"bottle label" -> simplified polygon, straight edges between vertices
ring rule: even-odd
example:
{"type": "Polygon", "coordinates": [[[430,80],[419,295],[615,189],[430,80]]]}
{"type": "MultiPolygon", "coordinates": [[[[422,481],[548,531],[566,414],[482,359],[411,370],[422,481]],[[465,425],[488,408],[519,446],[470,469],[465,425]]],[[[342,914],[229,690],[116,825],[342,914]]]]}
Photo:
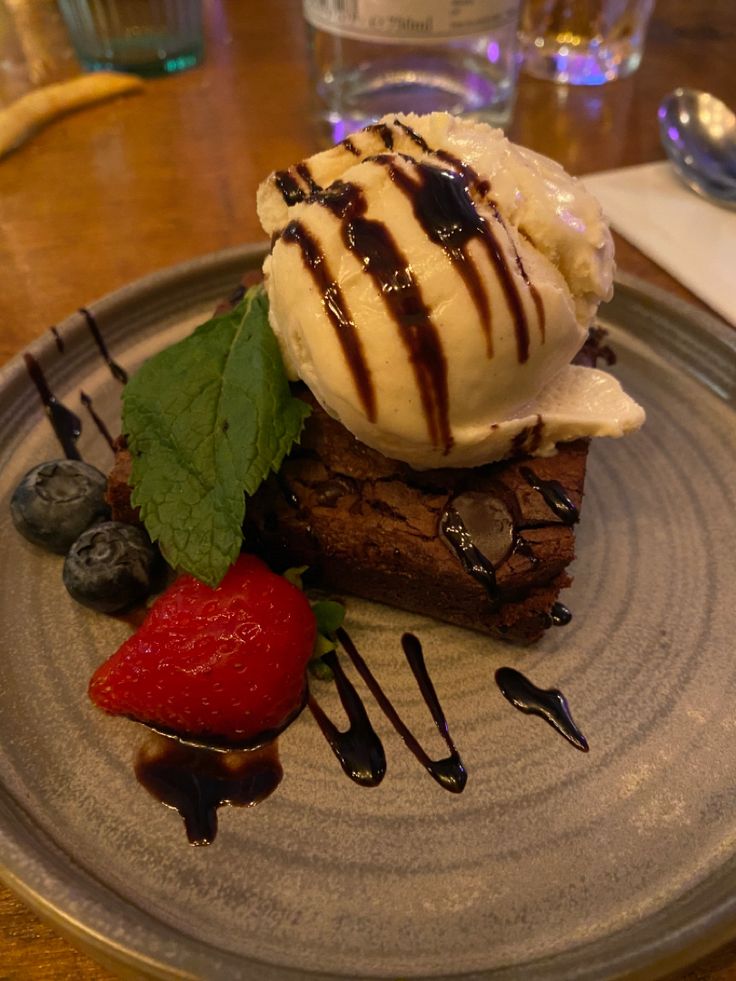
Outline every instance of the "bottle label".
{"type": "Polygon", "coordinates": [[[519,5],[518,0],[424,0],[420,5],[414,0],[303,0],[304,18],[312,26],[333,35],[372,42],[393,43],[406,43],[437,42],[462,37],[492,33],[502,28],[516,25],[519,5]]]}

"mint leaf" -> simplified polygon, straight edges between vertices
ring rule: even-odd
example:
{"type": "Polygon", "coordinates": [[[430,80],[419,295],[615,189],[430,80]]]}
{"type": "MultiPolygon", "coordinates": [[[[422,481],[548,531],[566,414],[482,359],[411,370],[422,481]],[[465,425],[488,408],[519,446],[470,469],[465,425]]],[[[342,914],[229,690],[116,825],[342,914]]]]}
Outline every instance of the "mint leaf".
{"type": "Polygon", "coordinates": [[[309,408],[291,395],[277,343],[268,322],[268,305],[262,287],[253,287],[235,309],[198,327],[191,336],[157,354],[142,366],[125,388],[123,399],[123,428],[132,456],[132,498],[153,541],[158,541],[165,558],[174,568],[183,569],[212,587],[218,584],[240,551],[245,507],[244,492],[251,496],[272,470],[276,471],[300,433],[309,408]]]}

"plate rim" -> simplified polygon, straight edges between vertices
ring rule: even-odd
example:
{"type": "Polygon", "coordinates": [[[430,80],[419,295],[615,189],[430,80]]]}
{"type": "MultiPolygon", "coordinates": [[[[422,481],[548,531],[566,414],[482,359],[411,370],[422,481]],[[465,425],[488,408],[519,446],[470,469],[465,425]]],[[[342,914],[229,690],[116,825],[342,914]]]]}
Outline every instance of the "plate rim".
{"type": "MultiPolygon", "coordinates": [[[[38,865],[45,866],[34,882],[27,881],[3,859],[0,865],[0,881],[32,911],[100,963],[112,969],[143,971],[147,977],[183,979],[201,976],[119,944],[77,916],[71,915],[58,903],[47,898],[37,880],[45,875],[63,886],[65,877],[49,867],[48,847],[53,847],[44,834],[31,820],[32,838],[40,835],[32,854],[38,865]]],[[[661,939],[643,945],[631,953],[604,953],[604,962],[597,965],[609,972],[607,976],[654,978],[691,964],[736,937],[736,893],[712,910],[705,923],[696,919],[661,939]]],[[[151,272],[89,303],[86,307],[101,317],[109,316],[132,302],[145,305],[146,300],[188,282],[195,295],[197,282],[215,274],[233,273],[233,284],[245,270],[259,266],[269,246],[264,242],[230,247],[151,272]]],[[[698,328],[736,355],[736,331],[717,316],[634,275],[617,272],[616,287],[647,305],[698,328]]],[[[55,343],[47,330],[0,368],[0,389],[25,379],[24,352],[38,357],[55,343]]],[[[545,964],[555,972],[555,961],[576,954],[577,967],[585,971],[584,954],[587,948],[600,944],[600,940],[525,964],[535,977],[543,977],[545,964]]],[[[58,328],[68,340],[86,330],[82,316],[74,312],[59,323],[58,328]]],[[[282,965],[267,965],[286,978],[337,978],[342,976],[312,972],[304,973],[282,965]]],[[[12,838],[17,849],[25,850],[0,811],[0,843],[12,838]]],[[[209,945],[157,920],[156,924],[202,950],[209,945]]],[[[484,971],[453,975],[457,980],[487,976],[484,971]]],[[[258,965],[258,960],[237,958],[244,968],[258,965]]],[[[698,889],[697,885],[677,901],[684,904],[698,889]]],[[[81,876],[95,880],[94,874],[80,866],[81,876]]],[[[625,930],[605,938],[607,942],[631,931],[625,930]]],[[[11,804],[25,814],[22,803],[14,800],[11,804]]],[[[99,881],[100,887],[110,892],[110,887],[99,881]]],[[[218,952],[233,958],[227,951],[218,952]]]]}

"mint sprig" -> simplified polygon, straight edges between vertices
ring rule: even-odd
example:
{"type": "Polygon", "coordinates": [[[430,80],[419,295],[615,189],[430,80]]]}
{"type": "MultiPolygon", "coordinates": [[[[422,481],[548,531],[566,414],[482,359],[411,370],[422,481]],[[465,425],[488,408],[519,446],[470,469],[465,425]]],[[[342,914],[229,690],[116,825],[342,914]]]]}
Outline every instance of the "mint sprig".
{"type": "Polygon", "coordinates": [[[276,339],[268,323],[268,303],[262,287],[253,287],[236,308],[201,325],[189,337],[157,354],[143,365],[126,386],[123,398],[123,428],[132,456],[132,503],[137,506],[151,539],[158,542],[168,563],[215,587],[240,552],[246,495],[252,495],[271,471],[276,471],[300,434],[310,408],[291,394],[276,339]]]}

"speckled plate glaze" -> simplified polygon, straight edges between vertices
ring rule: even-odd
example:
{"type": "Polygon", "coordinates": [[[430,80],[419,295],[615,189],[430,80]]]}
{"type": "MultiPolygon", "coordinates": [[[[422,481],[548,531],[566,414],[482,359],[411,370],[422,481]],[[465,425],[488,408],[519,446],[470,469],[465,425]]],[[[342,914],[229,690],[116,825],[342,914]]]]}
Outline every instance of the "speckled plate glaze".
{"type": "MultiPolygon", "coordinates": [[[[387,750],[388,774],[378,789],[363,789],[345,779],[313,720],[305,713],[279,740],[285,778],[274,796],[256,808],[222,810],[219,836],[209,849],[188,847],[179,819],[136,784],[131,761],[145,734],[134,724],[106,717],[89,706],[84,692],[91,672],[127,634],[127,626],[85,610],[67,598],[61,582],[61,560],[28,546],[13,531],[6,508],[11,489],[29,467],[60,452],[20,358],[0,376],[2,529],[2,657],[0,661],[0,837],[5,881],[42,914],[118,970],[161,977],[248,978],[271,981],[301,978],[598,978],[630,973],[661,974],[736,933],[736,337],[704,314],[626,279],[604,313],[620,360],[614,371],[649,413],[645,430],[630,439],[593,445],[573,586],[565,598],[575,619],[528,650],[366,603],[349,601],[348,629],[406,720],[435,756],[444,750],[401,654],[399,637],[408,628],[418,635],[470,778],[462,796],[448,795],[423,772],[367,695],[367,705],[387,750]],[[562,688],[592,748],[588,756],[578,753],[541,720],[519,714],[500,696],[492,676],[502,664],[518,666],[540,686],[562,688]]],[[[263,252],[253,248],[233,250],[151,276],[92,306],[113,356],[128,369],[202,320],[263,252]]],[[[78,402],[82,387],[115,433],[121,389],[102,361],[80,315],[60,324],[63,354],[49,333],[31,347],[57,395],[83,417],[82,456],[107,469],[111,454],[78,402]]],[[[319,698],[339,717],[334,694],[328,685],[319,698]]]]}

